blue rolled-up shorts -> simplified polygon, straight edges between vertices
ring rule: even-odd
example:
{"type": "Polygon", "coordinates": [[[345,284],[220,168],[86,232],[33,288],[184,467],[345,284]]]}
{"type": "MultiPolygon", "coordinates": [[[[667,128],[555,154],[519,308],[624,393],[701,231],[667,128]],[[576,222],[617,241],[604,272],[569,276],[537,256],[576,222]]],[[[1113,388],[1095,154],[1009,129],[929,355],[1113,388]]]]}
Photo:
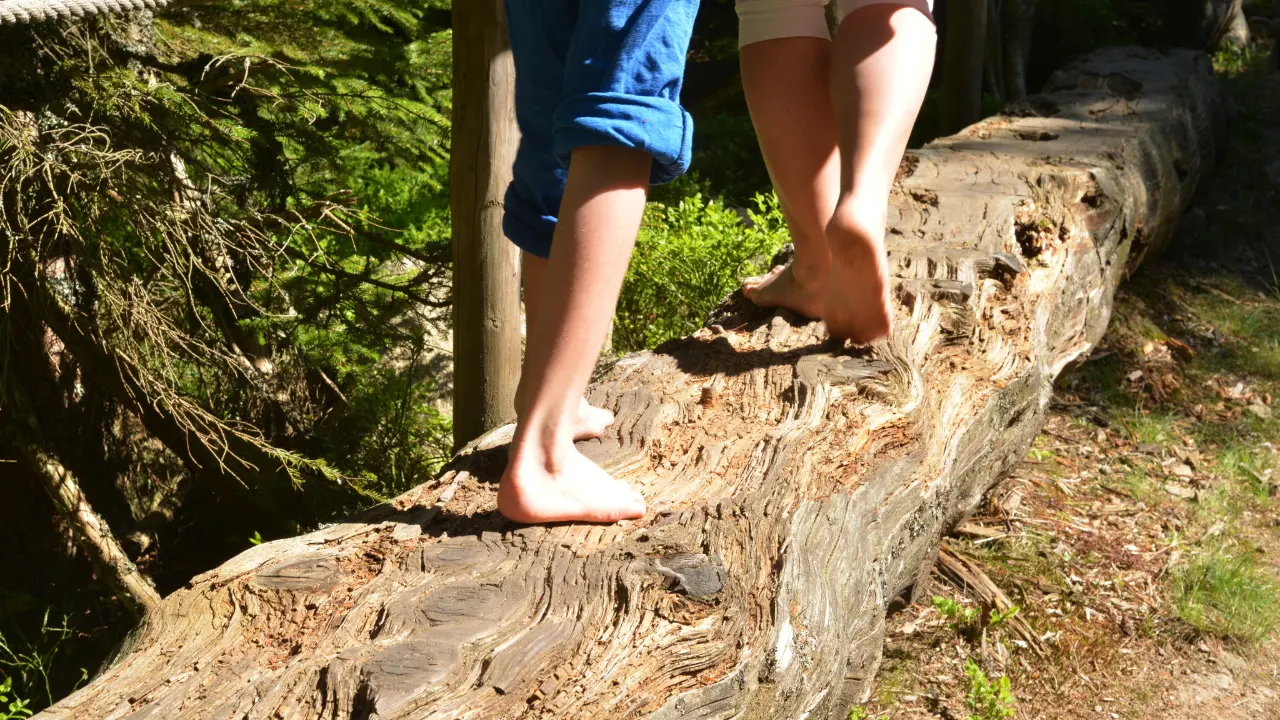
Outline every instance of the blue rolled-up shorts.
{"type": "Polygon", "coordinates": [[[520,248],[538,257],[548,257],[566,182],[571,151],[580,146],[608,145],[642,150],[654,156],[651,182],[658,184],[671,181],[686,172],[691,161],[693,122],[679,102],[685,63],[699,0],[504,0],[516,74],[516,113],[521,139],[505,201],[503,233],[520,248]]]}

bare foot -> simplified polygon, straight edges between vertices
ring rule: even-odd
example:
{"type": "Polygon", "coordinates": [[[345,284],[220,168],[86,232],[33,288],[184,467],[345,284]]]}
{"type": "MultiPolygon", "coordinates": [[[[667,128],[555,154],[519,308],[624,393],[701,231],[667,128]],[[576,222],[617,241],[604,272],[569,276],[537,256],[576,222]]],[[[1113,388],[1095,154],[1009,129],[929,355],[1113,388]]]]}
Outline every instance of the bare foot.
{"type": "Polygon", "coordinates": [[[743,289],[744,295],[752,302],[761,307],[780,307],[789,309],[805,317],[812,319],[821,319],[824,306],[825,292],[825,283],[819,281],[803,282],[798,277],[793,264],[782,266],[776,266],[766,275],[749,278],[744,282],[743,289]]]}
{"type": "Polygon", "coordinates": [[[576,414],[574,440],[582,440],[600,437],[615,420],[614,413],[606,409],[590,405],[585,398],[582,398],[576,414]]]}
{"type": "Polygon", "coordinates": [[[892,329],[887,261],[882,241],[867,234],[829,229],[832,254],[831,274],[825,296],[822,315],[830,335],[838,339],[846,339],[859,344],[866,344],[888,336],[892,329]]]}
{"type": "Polygon", "coordinates": [[[498,494],[498,509],[506,518],[519,523],[533,524],[565,522],[613,523],[620,520],[643,518],[646,509],[643,497],[628,485],[612,477],[569,445],[558,453],[557,463],[547,462],[543,454],[531,449],[519,448],[514,452],[502,478],[498,494]]]}

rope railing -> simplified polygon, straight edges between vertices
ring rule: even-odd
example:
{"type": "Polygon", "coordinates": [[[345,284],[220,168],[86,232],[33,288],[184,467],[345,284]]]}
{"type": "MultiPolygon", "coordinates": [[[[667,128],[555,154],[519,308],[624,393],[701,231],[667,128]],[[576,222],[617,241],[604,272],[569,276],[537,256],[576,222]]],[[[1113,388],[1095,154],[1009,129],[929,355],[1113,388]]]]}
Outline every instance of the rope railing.
{"type": "Polygon", "coordinates": [[[0,0],[0,26],[63,18],[78,18],[90,14],[105,12],[123,12],[157,7],[166,4],[169,0],[0,0]]]}

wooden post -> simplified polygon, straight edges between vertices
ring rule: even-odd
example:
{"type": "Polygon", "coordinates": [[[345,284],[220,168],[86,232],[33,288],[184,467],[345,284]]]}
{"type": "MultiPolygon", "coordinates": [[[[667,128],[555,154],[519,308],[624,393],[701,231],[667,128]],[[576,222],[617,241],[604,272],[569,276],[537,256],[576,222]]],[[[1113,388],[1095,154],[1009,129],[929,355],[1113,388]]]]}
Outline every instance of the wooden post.
{"type": "Polygon", "coordinates": [[[514,418],[514,398],[520,363],[519,251],[502,236],[503,197],[510,180],[518,136],[514,115],[514,72],[501,0],[469,0],[453,3],[453,100],[451,194],[453,243],[454,353],[454,441],[457,448],[514,418]]]}
{"type": "Polygon", "coordinates": [[[942,132],[947,135],[955,133],[982,118],[981,99],[986,42],[988,0],[948,0],[946,14],[945,59],[942,106],[942,132]]]}

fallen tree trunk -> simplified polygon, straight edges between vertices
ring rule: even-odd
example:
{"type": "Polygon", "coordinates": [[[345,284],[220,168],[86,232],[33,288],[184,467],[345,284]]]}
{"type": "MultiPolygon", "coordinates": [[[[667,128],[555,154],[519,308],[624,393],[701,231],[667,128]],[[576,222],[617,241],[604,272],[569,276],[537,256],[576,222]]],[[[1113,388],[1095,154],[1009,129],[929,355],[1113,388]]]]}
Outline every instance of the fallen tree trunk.
{"type": "Polygon", "coordinates": [[[845,350],[825,343],[822,325],[729,302],[696,336],[622,359],[591,391],[592,400],[618,411],[613,434],[583,447],[610,470],[643,489],[654,512],[644,521],[613,526],[514,527],[494,513],[494,498],[510,428],[490,433],[465,449],[440,478],[357,520],[251,549],[166,598],[95,681],[41,716],[47,718],[289,718],[841,718],[867,691],[881,656],[886,608],[928,576],[944,534],[964,519],[988,488],[1023,456],[1042,424],[1054,377],[1100,340],[1118,283],[1142,258],[1167,243],[1203,172],[1213,161],[1224,110],[1206,58],[1198,53],[1117,49],[1097,53],[1056,74],[1046,93],[909,156],[892,203],[890,251],[899,302],[893,339],[868,350],[845,350]]]}

